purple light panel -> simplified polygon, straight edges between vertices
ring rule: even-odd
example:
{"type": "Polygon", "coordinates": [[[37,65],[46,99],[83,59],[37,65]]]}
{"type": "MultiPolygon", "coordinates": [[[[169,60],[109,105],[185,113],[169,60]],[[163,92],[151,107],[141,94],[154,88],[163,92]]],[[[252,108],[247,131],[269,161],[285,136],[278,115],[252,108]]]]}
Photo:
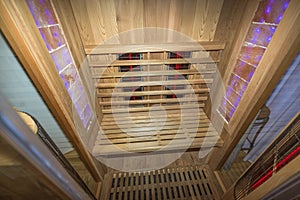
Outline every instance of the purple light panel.
{"type": "Polygon", "coordinates": [[[239,104],[240,101],[248,85],[251,80],[260,61],[276,30],[289,3],[289,0],[264,0],[260,2],[245,39],[243,47],[242,47],[238,58],[235,65],[229,81],[228,81],[225,95],[218,109],[219,113],[229,122],[239,104]]]}
{"type": "Polygon", "coordinates": [[[59,74],[71,98],[75,108],[84,126],[87,127],[92,117],[92,113],[89,105],[81,82],[74,64],[71,57],[70,52],[65,42],[65,38],[62,32],[61,28],[55,15],[51,4],[49,0],[26,0],[37,27],[38,28],[48,50],[59,74]]]}

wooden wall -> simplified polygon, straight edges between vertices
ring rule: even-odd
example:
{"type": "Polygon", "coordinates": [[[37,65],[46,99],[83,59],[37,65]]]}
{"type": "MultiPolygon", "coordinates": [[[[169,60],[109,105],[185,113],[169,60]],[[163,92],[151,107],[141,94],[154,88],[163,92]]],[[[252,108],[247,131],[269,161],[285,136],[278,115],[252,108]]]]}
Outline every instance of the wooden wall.
{"type": "MultiPolygon", "coordinates": [[[[155,27],[168,29],[183,33],[195,40],[204,41],[209,41],[213,40],[224,0],[124,0],[117,0],[113,1],[109,0],[73,0],[71,2],[77,25],[84,45],[88,45],[99,44],[115,35],[126,31],[148,27],[155,27]]],[[[160,35],[157,39],[154,33],[149,34],[142,31],[139,34],[135,33],[124,36],[116,37],[113,43],[134,43],[153,42],[156,40],[172,41],[172,34],[168,33],[160,35]]]]}

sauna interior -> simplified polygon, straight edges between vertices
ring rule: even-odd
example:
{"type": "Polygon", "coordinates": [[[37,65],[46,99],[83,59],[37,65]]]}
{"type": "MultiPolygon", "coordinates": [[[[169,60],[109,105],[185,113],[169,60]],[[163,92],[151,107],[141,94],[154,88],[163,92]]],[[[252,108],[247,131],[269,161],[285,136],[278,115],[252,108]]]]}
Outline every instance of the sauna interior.
{"type": "Polygon", "coordinates": [[[0,0],[1,17],[0,64],[0,199],[11,200],[44,199],[119,200],[213,199],[274,200],[300,199],[300,115],[300,0],[0,0]]]}

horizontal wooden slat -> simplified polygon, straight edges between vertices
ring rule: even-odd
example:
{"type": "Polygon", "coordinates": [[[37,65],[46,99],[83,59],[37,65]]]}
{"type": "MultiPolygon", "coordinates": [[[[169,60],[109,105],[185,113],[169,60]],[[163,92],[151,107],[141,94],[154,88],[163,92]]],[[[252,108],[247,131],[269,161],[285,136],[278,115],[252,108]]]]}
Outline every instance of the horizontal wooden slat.
{"type": "MultiPolygon", "coordinates": [[[[114,92],[113,95],[110,91],[110,93],[106,93],[102,92],[97,94],[98,97],[111,97],[112,95],[115,97],[123,97],[138,96],[142,96],[161,95],[170,95],[174,94],[174,92],[170,90],[155,90],[151,91],[144,91],[126,92],[114,92]]],[[[208,88],[202,88],[200,89],[190,89],[180,90],[176,90],[176,94],[178,95],[185,94],[194,94],[207,93],[211,90],[208,88]]]]}
{"type": "Polygon", "coordinates": [[[219,63],[219,59],[214,59],[210,57],[205,57],[203,58],[184,58],[164,59],[152,59],[146,60],[148,59],[134,60],[116,60],[112,58],[107,60],[95,61],[91,59],[89,59],[89,66],[92,67],[105,67],[112,66],[110,67],[123,66],[137,66],[142,65],[140,66],[147,65],[162,65],[181,64],[204,64],[215,63],[219,63]]]}
{"type": "MultiPolygon", "coordinates": [[[[128,152],[150,152],[154,151],[159,150],[164,147],[164,151],[176,150],[185,149],[187,148],[187,142],[191,141],[187,138],[181,138],[176,140],[172,140],[172,145],[170,145],[171,140],[152,141],[148,142],[128,143],[128,144],[106,145],[95,145],[93,150],[93,154],[96,155],[106,155],[108,154],[112,156],[112,155],[117,154],[117,155],[128,154],[128,152]],[[123,151],[119,150],[122,149],[123,151]]],[[[222,146],[223,142],[218,138],[220,137],[206,137],[204,138],[195,138],[192,142],[190,146],[188,148],[209,148],[215,146],[222,146]]]]}
{"type": "Polygon", "coordinates": [[[212,69],[208,69],[197,71],[199,70],[193,69],[189,69],[191,70],[175,70],[155,71],[145,71],[125,72],[119,72],[111,73],[95,74],[91,77],[94,79],[102,79],[115,78],[138,77],[143,77],[160,76],[185,75],[194,75],[198,74],[200,75],[215,74],[216,72],[216,70],[212,69]]]}
{"type": "MultiPolygon", "coordinates": [[[[122,113],[135,112],[139,112],[148,111],[149,112],[151,108],[151,111],[157,110],[161,110],[161,108],[159,107],[138,107],[136,108],[116,108],[112,110],[113,109],[102,109],[102,113],[106,114],[107,113],[122,113]]],[[[203,108],[204,106],[205,105],[201,103],[197,104],[193,104],[189,103],[191,104],[182,105],[164,106],[163,106],[165,110],[172,110],[188,109],[203,108]]]]}
{"type": "Polygon", "coordinates": [[[86,54],[94,55],[97,54],[116,54],[129,53],[127,52],[134,53],[157,52],[169,51],[173,52],[180,51],[189,51],[216,50],[220,50],[224,49],[225,45],[225,43],[224,42],[214,41],[201,41],[199,42],[186,42],[176,43],[154,44],[130,44],[126,45],[116,44],[111,44],[91,45],[87,45],[85,46],[85,50],[86,54]]]}
{"type": "MultiPolygon", "coordinates": [[[[166,126],[161,130],[157,131],[152,127],[148,127],[143,129],[143,127],[139,128],[135,128],[134,130],[126,129],[123,130],[127,132],[123,132],[119,130],[114,130],[104,131],[105,133],[99,136],[97,140],[100,139],[108,140],[106,139],[112,139],[111,143],[112,142],[114,142],[114,139],[126,138],[127,139],[134,138],[140,140],[141,142],[146,138],[158,137],[160,138],[164,135],[171,135],[172,137],[177,134],[185,134],[188,136],[194,136],[198,135],[198,137],[207,135],[210,136],[214,136],[218,135],[214,133],[214,128],[212,127],[201,127],[197,128],[195,124],[195,127],[192,127],[188,129],[179,129],[179,127],[171,126],[166,126]],[[199,134],[202,133],[204,134],[199,134]]],[[[102,142],[98,142],[99,144],[102,142]]]]}
{"type": "MultiPolygon", "coordinates": [[[[201,108],[198,113],[193,113],[195,107],[190,105],[183,105],[186,110],[182,113],[179,106],[164,106],[165,111],[165,115],[161,115],[160,112],[155,113],[151,109],[151,113],[149,113],[150,108],[155,110],[156,107],[152,108],[146,107],[144,111],[116,115],[114,114],[104,114],[103,120],[101,124],[102,131],[99,134],[95,143],[94,153],[99,154],[107,154],[119,155],[126,154],[126,151],[133,152],[151,152],[163,148],[171,142],[175,141],[175,145],[168,146],[167,150],[185,149],[187,142],[192,142],[190,148],[200,148],[204,143],[204,147],[211,147],[217,145],[222,145],[222,141],[219,137],[219,135],[201,108]],[[119,148],[124,149],[123,153],[119,148]]],[[[158,112],[161,108],[157,108],[158,112]]]]}
{"type": "Polygon", "coordinates": [[[195,79],[193,80],[176,80],[158,81],[151,81],[145,82],[141,81],[135,82],[127,82],[109,83],[100,83],[96,84],[96,87],[99,88],[114,88],[131,87],[150,86],[158,86],[177,85],[188,85],[205,84],[209,84],[213,82],[213,79],[195,79]]]}
{"type": "MultiPolygon", "coordinates": [[[[209,120],[199,116],[195,117],[189,116],[191,117],[186,117],[168,118],[163,120],[163,118],[161,119],[156,119],[139,120],[135,120],[127,119],[129,120],[119,121],[117,118],[117,122],[110,124],[101,123],[101,127],[104,132],[107,133],[113,133],[112,130],[119,130],[121,127],[123,131],[128,130],[134,132],[138,131],[143,128],[144,128],[145,131],[147,129],[152,130],[153,128],[157,129],[158,128],[153,126],[158,126],[169,127],[168,129],[172,128],[185,127],[183,128],[204,127],[208,127],[210,126],[210,122],[209,120]],[[123,123],[123,122],[127,122],[128,123],[123,123]]],[[[157,127],[160,128],[162,127],[157,127]]]]}
{"type": "Polygon", "coordinates": [[[191,98],[171,98],[159,99],[155,99],[133,100],[113,101],[99,102],[100,105],[105,106],[111,106],[118,105],[116,106],[128,105],[132,105],[147,104],[151,104],[170,103],[177,103],[196,102],[202,102],[206,100],[207,100],[207,96],[203,96],[205,97],[191,98]]]}
{"type": "Polygon", "coordinates": [[[117,125],[124,124],[128,124],[128,121],[133,121],[131,122],[136,124],[143,123],[147,123],[154,122],[154,121],[158,123],[162,121],[166,121],[166,123],[170,121],[187,120],[192,120],[196,118],[201,120],[201,124],[204,122],[209,122],[209,120],[204,113],[199,112],[195,113],[196,112],[191,112],[181,113],[180,109],[177,113],[168,113],[168,109],[166,115],[162,115],[160,112],[149,115],[149,112],[128,113],[124,114],[125,113],[115,114],[105,114],[105,115],[101,123],[101,126],[114,125],[119,124],[117,125]],[[138,115],[133,115],[136,114],[138,115]]]}

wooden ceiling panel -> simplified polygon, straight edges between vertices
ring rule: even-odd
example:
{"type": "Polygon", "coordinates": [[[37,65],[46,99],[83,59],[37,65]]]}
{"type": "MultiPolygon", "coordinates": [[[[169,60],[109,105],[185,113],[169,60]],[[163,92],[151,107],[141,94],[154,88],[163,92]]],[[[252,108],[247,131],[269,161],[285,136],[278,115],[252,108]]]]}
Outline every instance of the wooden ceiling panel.
{"type": "Polygon", "coordinates": [[[97,0],[73,0],[71,3],[77,25],[84,45],[92,45],[99,44],[115,36],[109,43],[119,43],[123,44],[127,43],[172,42],[176,40],[172,32],[173,31],[179,32],[185,34],[193,39],[197,41],[212,41],[215,33],[223,3],[223,0],[163,0],[117,0],[113,1],[97,0]],[[172,31],[167,31],[159,35],[142,31],[135,31],[130,34],[122,34],[118,36],[117,34],[127,31],[151,27],[168,29],[172,31]]]}

